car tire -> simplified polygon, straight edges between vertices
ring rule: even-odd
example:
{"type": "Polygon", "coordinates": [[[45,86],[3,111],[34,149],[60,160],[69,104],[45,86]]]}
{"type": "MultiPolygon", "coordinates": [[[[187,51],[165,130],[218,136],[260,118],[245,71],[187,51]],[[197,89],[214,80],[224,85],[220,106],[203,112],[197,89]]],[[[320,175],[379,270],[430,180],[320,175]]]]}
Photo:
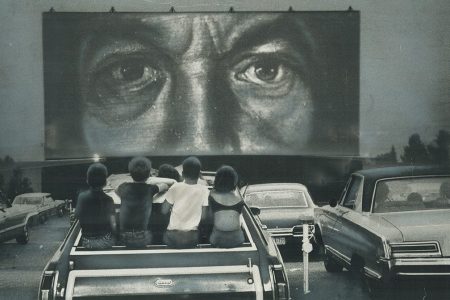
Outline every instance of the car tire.
{"type": "Polygon", "coordinates": [[[29,240],[29,233],[28,226],[29,228],[28,222],[23,228],[23,232],[18,236],[16,238],[17,243],[22,244],[27,244],[29,240]]]}
{"type": "Polygon", "coordinates": [[[380,280],[378,280],[366,277],[364,273],[361,269],[360,274],[360,278],[362,286],[363,291],[368,295],[370,299],[378,300],[391,299],[392,290],[390,285],[384,283],[380,280]]]}
{"type": "Polygon", "coordinates": [[[370,299],[375,299],[379,300],[390,299],[390,293],[391,289],[389,285],[385,283],[381,280],[370,278],[365,275],[364,269],[364,265],[362,260],[358,260],[351,263],[350,271],[353,272],[355,277],[359,278],[363,292],[367,294],[370,299]]]}
{"type": "Polygon", "coordinates": [[[312,255],[317,256],[321,256],[324,252],[325,251],[324,248],[321,233],[320,229],[316,224],[315,227],[315,231],[314,236],[312,241],[311,241],[313,245],[313,250],[311,253],[312,255]]]}
{"type": "Polygon", "coordinates": [[[338,263],[326,250],[325,253],[323,260],[324,266],[327,272],[334,273],[340,272],[343,270],[343,266],[338,263]]]}
{"type": "Polygon", "coordinates": [[[46,220],[46,216],[44,214],[40,214],[38,218],[39,218],[39,223],[44,224],[46,220]]]}
{"type": "Polygon", "coordinates": [[[64,215],[64,209],[61,207],[59,207],[57,211],[58,218],[59,217],[63,217],[64,215]]]}

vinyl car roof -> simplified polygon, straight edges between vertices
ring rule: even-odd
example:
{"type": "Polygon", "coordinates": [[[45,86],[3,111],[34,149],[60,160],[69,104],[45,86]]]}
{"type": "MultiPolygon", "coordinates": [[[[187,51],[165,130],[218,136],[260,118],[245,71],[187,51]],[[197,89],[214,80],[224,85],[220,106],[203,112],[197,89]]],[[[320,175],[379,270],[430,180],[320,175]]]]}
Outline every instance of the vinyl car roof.
{"type": "Polygon", "coordinates": [[[443,166],[398,166],[394,167],[389,167],[361,170],[354,173],[363,176],[367,180],[371,181],[375,181],[386,178],[405,177],[419,176],[440,175],[450,175],[450,166],[447,167],[443,166]]]}
{"type": "Polygon", "coordinates": [[[27,193],[18,195],[18,196],[23,197],[35,197],[46,196],[50,196],[50,193],[41,193],[35,192],[37,193],[27,193]]]}

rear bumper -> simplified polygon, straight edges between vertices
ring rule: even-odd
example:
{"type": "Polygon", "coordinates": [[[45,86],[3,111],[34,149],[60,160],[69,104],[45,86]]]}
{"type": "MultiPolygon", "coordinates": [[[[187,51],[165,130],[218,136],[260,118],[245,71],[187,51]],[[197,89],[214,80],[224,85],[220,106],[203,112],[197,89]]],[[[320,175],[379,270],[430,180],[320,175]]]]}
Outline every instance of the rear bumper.
{"type": "Polygon", "coordinates": [[[121,299],[139,299],[143,297],[147,299],[158,299],[170,295],[183,295],[182,299],[209,299],[216,295],[227,295],[227,299],[264,299],[264,292],[258,266],[228,266],[206,267],[138,269],[92,270],[76,270],[70,272],[67,283],[65,299],[117,297],[121,299]]]}
{"type": "Polygon", "coordinates": [[[443,258],[410,258],[398,259],[384,260],[382,261],[385,265],[389,271],[389,274],[394,277],[437,277],[450,278],[450,258],[447,257],[443,258]]]}
{"type": "MultiPolygon", "coordinates": [[[[277,239],[282,238],[286,239],[285,240],[285,244],[287,245],[298,244],[302,242],[303,234],[303,230],[302,225],[298,225],[291,228],[271,228],[267,230],[271,235],[272,237],[277,239]]],[[[314,238],[314,227],[313,225],[309,225],[309,234],[310,238],[314,238]]]]}

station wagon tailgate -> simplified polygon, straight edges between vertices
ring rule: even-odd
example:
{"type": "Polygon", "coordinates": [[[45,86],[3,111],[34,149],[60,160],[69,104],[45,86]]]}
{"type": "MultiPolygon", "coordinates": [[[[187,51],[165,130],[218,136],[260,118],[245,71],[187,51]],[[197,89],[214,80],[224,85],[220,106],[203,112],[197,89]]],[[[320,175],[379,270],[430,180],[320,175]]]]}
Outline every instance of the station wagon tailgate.
{"type": "Polygon", "coordinates": [[[263,289],[260,277],[258,266],[214,266],[202,267],[168,268],[122,269],[92,270],[74,270],[69,274],[65,299],[104,299],[108,298],[121,299],[213,299],[217,300],[224,299],[263,299],[263,289]]]}

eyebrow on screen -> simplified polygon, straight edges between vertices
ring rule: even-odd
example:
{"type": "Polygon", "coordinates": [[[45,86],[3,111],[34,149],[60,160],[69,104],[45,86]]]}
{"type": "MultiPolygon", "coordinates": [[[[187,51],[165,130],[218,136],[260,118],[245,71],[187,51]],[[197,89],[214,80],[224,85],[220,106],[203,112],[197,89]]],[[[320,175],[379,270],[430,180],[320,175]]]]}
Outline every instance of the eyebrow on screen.
{"type": "Polygon", "coordinates": [[[284,13],[278,18],[264,22],[257,23],[244,29],[241,33],[237,33],[237,39],[229,42],[229,48],[226,52],[226,55],[233,55],[242,51],[257,47],[275,40],[283,41],[287,44],[300,49],[306,52],[310,52],[310,47],[305,36],[304,28],[300,28],[300,25],[295,23],[291,17],[287,17],[284,13]]]}

